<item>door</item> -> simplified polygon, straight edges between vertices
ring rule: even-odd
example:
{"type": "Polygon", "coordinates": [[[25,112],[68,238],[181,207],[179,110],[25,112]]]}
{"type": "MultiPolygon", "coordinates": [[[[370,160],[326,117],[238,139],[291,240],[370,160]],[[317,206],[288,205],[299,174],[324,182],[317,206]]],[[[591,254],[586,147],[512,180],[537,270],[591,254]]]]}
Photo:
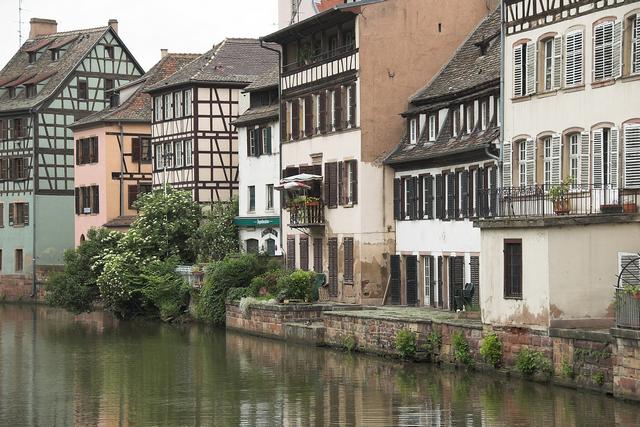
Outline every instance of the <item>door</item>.
{"type": "Polygon", "coordinates": [[[417,256],[407,256],[405,265],[406,271],[406,297],[407,305],[412,306],[417,305],[418,301],[418,283],[417,256]]]}
{"type": "Polygon", "coordinates": [[[394,305],[399,305],[400,303],[401,290],[400,287],[400,255],[391,255],[390,260],[390,270],[391,274],[390,281],[390,303],[394,305]]]}
{"type": "Polygon", "coordinates": [[[426,256],[423,258],[424,268],[424,277],[425,297],[424,306],[430,306],[434,307],[437,305],[436,294],[434,262],[434,256],[426,256]]]}
{"type": "Polygon", "coordinates": [[[443,308],[443,279],[442,281],[443,275],[443,257],[438,255],[437,276],[437,307],[443,308]]]}
{"type": "Polygon", "coordinates": [[[452,311],[456,311],[458,309],[462,310],[462,306],[463,302],[462,299],[464,283],[464,257],[457,256],[455,257],[449,257],[449,295],[450,307],[452,311]]]}

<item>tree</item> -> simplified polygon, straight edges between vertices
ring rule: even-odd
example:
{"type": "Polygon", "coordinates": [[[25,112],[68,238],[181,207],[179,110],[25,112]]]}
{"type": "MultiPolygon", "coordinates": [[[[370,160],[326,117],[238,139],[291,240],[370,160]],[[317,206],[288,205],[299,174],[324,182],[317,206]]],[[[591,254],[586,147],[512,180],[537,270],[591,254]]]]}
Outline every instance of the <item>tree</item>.
{"type": "Polygon", "coordinates": [[[191,240],[192,250],[198,254],[198,260],[202,262],[218,261],[224,259],[228,254],[239,252],[238,229],[234,222],[235,217],[238,215],[238,201],[234,198],[232,202],[215,202],[211,204],[211,209],[206,213],[202,222],[191,240]]]}

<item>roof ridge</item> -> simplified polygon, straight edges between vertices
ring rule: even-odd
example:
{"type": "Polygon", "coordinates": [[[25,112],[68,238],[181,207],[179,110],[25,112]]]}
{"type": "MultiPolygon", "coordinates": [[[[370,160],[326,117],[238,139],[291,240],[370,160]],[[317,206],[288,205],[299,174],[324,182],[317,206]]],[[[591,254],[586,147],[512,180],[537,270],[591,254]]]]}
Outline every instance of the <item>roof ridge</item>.
{"type": "Polygon", "coordinates": [[[33,41],[41,40],[49,38],[71,35],[86,33],[93,32],[105,31],[111,27],[107,26],[102,26],[100,27],[96,27],[84,29],[73,30],[44,35],[40,35],[36,37],[28,39],[24,42],[27,43],[33,41]]]}

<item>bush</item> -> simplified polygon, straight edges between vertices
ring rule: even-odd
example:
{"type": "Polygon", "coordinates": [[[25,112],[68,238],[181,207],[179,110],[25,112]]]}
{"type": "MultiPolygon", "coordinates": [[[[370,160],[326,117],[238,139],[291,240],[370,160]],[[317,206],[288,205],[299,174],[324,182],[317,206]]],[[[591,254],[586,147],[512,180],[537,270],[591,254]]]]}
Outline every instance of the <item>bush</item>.
{"type": "Polygon", "coordinates": [[[502,344],[496,333],[493,332],[484,337],[479,350],[482,357],[484,361],[494,367],[498,367],[500,365],[502,357],[502,344]]]}
{"type": "Polygon", "coordinates": [[[538,372],[552,373],[552,366],[550,360],[539,351],[524,347],[519,351],[516,357],[516,367],[524,376],[530,376],[538,372]]]}
{"type": "Polygon", "coordinates": [[[142,315],[148,315],[148,307],[146,307],[144,298],[141,290],[144,286],[144,280],[141,276],[141,268],[144,263],[136,254],[126,250],[116,254],[108,254],[105,258],[105,262],[104,269],[97,282],[100,290],[100,295],[106,309],[110,310],[117,316],[124,319],[142,315]]]}
{"type": "Polygon", "coordinates": [[[182,314],[188,306],[189,300],[189,287],[182,278],[175,270],[177,266],[177,259],[170,259],[165,261],[154,261],[146,265],[141,272],[141,277],[145,282],[144,286],[141,290],[142,295],[145,300],[145,304],[153,306],[153,310],[157,311],[160,318],[165,321],[170,320],[182,314]]]}
{"type": "Polygon", "coordinates": [[[416,352],[416,334],[411,331],[402,329],[398,331],[396,335],[395,344],[396,349],[399,353],[402,358],[406,359],[414,357],[416,352]]]}
{"type": "Polygon", "coordinates": [[[349,352],[353,352],[357,347],[357,344],[354,336],[353,335],[349,335],[344,338],[342,343],[344,348],[349,352]]]}
{"type": "Polygon", "coordinates": [[[561,365],[560,374],[561,372],[562,377],[566,378],[567,379],[573,379],[575,375],[575,373],[573,369],[573,366],[567,361],[563,359],[561,365]]]}
{"type": "Polygon", "coordinates": [[[249,286],[250,290],[250,295],[258,297],[262,288],[266,289],[268,295],[277,296],[278,292],[278,281],[284,276],[288,274],[285,270],[279,269],[279,266],[273,265],[267,265],[268,271],[252,279],[249,286]]]}
{"type": "Polygon", "coordinates": [[[473,363],[468,342],[462,332],[458,331],[453,333],[452,338],[453,353],[454,359],[457,362],[470,367],[473,363]]]}
{"type": "Polygon", "coordinates": [[[603,385],[605,381],[605,377],[603,372],[599,371],[595,373],[594,373],[592,377],[592,379],[598,386],[602,386],[603,385]]]}
{"type": "Polygon", "coordinates": [[[438,353],[439,354],[442,342],[442,338],[441,334],[436,331],[432,331],[427,334],[425,343],[423,347],[424,350],[428,355],[431,360],[434,360],[438,353]]]}
{"type": "Polygon", "coordinates": [[[215,202],[211,204],[209,211],[205,213],[204,218],[189,242],[193,249],[198,255],[199,261],[204,262],[219,261],[224,259],[228,254],[238,252],[239,250],[238,229],[234,222],[234,218],[238,215],[238,202],[235,198],[232,203],[226,202],[215,202]]]}
{"type": "Polygon", "coordinates": [[[281,276],[277,283],[278,297],[279,300],[290,299],[309,301],[309,303],[312,299],[313,284],[314,284],[316,274],[308,271],[296,270],[287,275],[281,276]]]}
{"type": "Polygon", "coordinates": [[[249,288],[239,287],[241,288],[230,288],[227,293],[227,301],[234,302],[238,302],[243,298],[247,297],[254,296],[250,291],[252,290],[249,288]]]}

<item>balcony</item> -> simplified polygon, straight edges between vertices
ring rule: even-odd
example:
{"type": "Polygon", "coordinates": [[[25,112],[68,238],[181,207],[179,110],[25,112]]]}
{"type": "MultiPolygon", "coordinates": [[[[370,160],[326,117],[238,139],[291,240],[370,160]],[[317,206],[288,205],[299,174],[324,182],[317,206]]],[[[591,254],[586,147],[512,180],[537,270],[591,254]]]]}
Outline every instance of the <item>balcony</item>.
{"type": "Polygon", "coordinates": [[[288,208],[290,216],[289,227],[294,229],[301,228],[324,227],[325,220],[324,217],[324,205],[321,201],[303,204],[291,205],[288,208]]]}
{"type": "Polygon", "coordinates": [[[345,45],[313,55],[300,55],[300,58],[296,61],[290,63],[283,66],[282,72],[282,76],[286,76],[291,74],[317,65],[321,63],[325,63],[344,58],[357,52],[357,50],[353,44],[345,45]]]}

